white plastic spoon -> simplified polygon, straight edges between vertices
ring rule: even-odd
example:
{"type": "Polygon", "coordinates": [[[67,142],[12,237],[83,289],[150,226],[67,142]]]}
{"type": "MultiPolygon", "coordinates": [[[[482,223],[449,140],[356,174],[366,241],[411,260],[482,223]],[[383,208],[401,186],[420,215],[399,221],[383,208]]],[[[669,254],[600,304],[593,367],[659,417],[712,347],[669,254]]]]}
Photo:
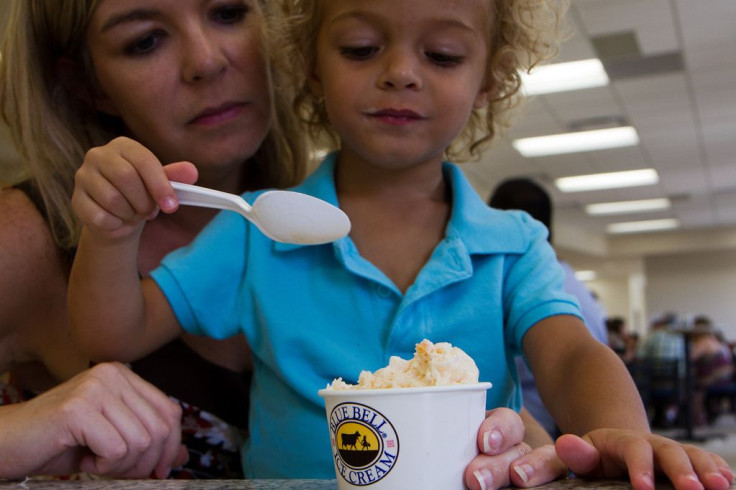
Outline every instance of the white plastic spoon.
{"type": "Polygon", "coordinates": [[[346,214],[338,208],[324,201],[309,195],[297,192],[277,190],[264,192],[254,202],[252,206],[237,195],[198,186],[175,182],[171,182],[180,204],[229,210],[239,213],[258,227],[264,235],[276,241],[299,244],[319,244],[331,242],[347,235],[350,230],[350,222],[346,214]]]}

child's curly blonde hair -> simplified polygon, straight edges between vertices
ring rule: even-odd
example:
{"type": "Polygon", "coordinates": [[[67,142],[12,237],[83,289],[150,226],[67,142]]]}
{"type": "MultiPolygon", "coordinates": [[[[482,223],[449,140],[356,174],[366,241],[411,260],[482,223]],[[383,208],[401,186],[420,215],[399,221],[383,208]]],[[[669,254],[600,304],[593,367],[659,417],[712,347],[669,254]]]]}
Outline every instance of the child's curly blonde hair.
{"type": "MultiPolygon", "coordinates": [[[[490,48],[487,67],[487,77],[491,82],[492,90],[488,105],[480,110],[474,110],[463,132],[446,151],[446,156],[456,161],[479,156],[484,145],[490,142],[498,131],[510,125],[510,110],[518,104],[521,84],[520,73],[556,56],[565,30],[563,20],[570,0],[489,0],[494,18],[491,24],[490,48]]],[[[291,86],[283,89],[294,92],[294,109],[305,124],[311,137],[316,141],[324,141],[326,135],[337,148],[339,140],[328,119],[323,101],[312,92],[308,82],[308,76],[315,64],[317,38],[323,15],[325,0],[282,0],[280,4],[283,24],[279,27],[280,36],[270,40],[278,43],[281,67],[288,75],[291,86]]]]}

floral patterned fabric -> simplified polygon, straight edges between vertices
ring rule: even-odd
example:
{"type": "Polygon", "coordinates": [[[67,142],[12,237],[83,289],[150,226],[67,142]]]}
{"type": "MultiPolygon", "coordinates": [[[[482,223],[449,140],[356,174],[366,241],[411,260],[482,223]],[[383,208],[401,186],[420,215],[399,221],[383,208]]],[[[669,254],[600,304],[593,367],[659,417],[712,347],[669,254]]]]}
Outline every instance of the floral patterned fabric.
{"type": "Polygon", "coordinates": [[[183,410],[182,419],[182,442],[187,448],[189,455],[189,461],[182,467],[173,469],[170,478],[181,479],[202,479],[209,478],[232,479],[243,479],[243,474],[240,457],[240,449],[245,435],[240,430],[209,413],[183,402],[178,401],[183,410]]]}

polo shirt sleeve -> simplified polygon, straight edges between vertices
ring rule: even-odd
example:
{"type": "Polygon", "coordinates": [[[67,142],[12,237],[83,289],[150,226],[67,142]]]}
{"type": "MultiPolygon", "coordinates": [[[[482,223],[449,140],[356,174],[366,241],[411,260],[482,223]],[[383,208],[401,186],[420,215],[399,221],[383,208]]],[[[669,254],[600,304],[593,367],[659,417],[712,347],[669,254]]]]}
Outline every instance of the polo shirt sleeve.
{"type": "Polygon", "coordinates": [[[520,234],[524,237],[523,252],[511,255],[505,265],[503,295],[506,322],[507,338],[514,338],[515,348],[521,353],[522,338],[531,327],[544,318],[556,315],[568,314],[582,318],[577,300],[571,295],[564,291],[564,272],[557,260],[553,249],[547,240],[548,231],[545,226],[533,219],[526,212],[512,212],[517,219],[520,234]]]}
{"type": "Polygon", "coordinates": [[[248,226],[246,220],[238,214],[230,211],[221,211],[202,231],[190,245],[172,252],[166,256],[160,266],[150,274],[168,300],[181,326],[186,332],[198,335],[205,335],[220,339],[232,336],[240,331],[237,319],[238,291],[245,271],[245,263],[248,226]]]}

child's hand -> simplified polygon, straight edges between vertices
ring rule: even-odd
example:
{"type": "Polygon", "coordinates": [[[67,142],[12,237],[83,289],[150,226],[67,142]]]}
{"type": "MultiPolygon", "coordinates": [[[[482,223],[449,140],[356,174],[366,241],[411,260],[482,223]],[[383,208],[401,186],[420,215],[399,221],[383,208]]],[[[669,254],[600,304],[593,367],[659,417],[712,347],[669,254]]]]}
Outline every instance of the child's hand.
{"type": "Polygon", "coordinates": [[[610,429],[598,429],[587,434],[581,438],[570,434],[561,436],[556,443],[557,454],[577,475],[595,478],[619,478],[628,475],[635,490],[655,489],[654,476],[655,472],[667,477],[677,490],[724,489],[729,488],[734,479],[733,473],[726,462],[720,456],[691,445],[679,443],[671,439],[645,432],[610,429]]]}
{"type": "Polygon", "coordinates": [[[515,411],[505,408],[499,408],[489,412],[478,433],[478,445],[480,453],[468,466],[465,471],[465,484],[472,490],[489,490],[505,487],[512,484],[523,487],[529,487],[549,482],[567,474],[567,469],[555,454],[554,448],[551,444],[532,450],[530,446],[523,441],[525,429],[522,419],[515,411]],[[527,482],[523,480],[519,472],[520,463],[515,462],[523,457],[524,467],[520,469],[527,472],[527,482]]]}
{"type": "Polygon", "coordinates": [[[144,221],[155,216],[159,209],[167,213],[175,211],[179,205],[169,179],[192,183],[196,180],[197,172],[193,164],[180,162],[164,167],[152,152],[137,142],[128,138],[120,137],[103,146],[89,150],[75,177],[75,189],[72,198],[72,206],[81,223],[96,234],[112,239],[125,238],[133,235],[144,221]]]}

